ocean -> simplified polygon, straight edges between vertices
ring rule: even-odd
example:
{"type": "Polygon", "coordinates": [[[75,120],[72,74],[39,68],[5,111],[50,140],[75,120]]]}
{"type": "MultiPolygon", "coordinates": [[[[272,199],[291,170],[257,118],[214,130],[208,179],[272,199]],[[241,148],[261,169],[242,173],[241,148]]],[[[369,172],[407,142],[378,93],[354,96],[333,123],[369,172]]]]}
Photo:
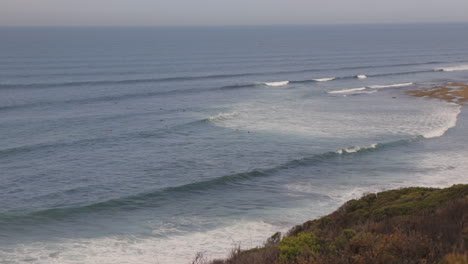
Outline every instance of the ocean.
{"type": "Polygon", "coordinates": [[[443,187],[468,182],[468,115],[463,106],[435,99],[405,96],[405,90],[428,88],[449,81],[468,82],[468,24],[404,24],[398,25],[343,25],[230,27],[0,28],[0,263],[35,263],[48,264],[95,263],[168,264],[189,263],[199,251],[209,258],[226,257],[233,247],[249,248],[259,245],[277,231],[286,231],[294,225],[332,212],[343,203],[366,193],[408,186],[426,186],[443,187]]]}

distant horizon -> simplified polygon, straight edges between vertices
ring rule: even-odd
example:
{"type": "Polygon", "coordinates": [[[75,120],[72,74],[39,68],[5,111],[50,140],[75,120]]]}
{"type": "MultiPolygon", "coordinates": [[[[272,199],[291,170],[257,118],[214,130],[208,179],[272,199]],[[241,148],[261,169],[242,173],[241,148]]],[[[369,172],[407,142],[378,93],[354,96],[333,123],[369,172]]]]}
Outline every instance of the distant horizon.
{"type": "Polygon", "coordinates": [[[220,27],[274,27],[278,26],[282,27],[305,26],[374,26],[397,25],[428,25],[435,24],[433,25],[456,24],[468,24],[468,21],[445,21],[441,22],[392,22],[370,23],[325,23],[303,24],[218,24],[214,25],[206,24],[195,24],[173,25],[148,25],[144,24],[138,25],[98,25],[100,24],[92,25],[31,25],[0,25],[0,28],[183,28],[194,27],[192,28],[201,27],[211,27],[215,28],[220,27]]]}

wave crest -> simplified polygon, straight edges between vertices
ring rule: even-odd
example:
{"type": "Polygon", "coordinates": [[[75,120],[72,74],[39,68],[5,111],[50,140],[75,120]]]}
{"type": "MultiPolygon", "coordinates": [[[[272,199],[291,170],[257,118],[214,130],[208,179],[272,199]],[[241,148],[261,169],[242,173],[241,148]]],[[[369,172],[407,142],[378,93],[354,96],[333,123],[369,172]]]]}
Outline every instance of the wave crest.
{"type": "Polygon", "coordinates": [[[330,91],[327,93],[331,94],[335,94],[348,93],[359,91],[362,91],[366,89],[365,87],[361,87],[359,88],[355,88],[339,90],[330,91]]]}
{"type": "Polygon", "coordinates": [[[468,65],[459,65],[461,66],[456,66],[443,68],[439,68],[433,69],[436,71],[452,72],[455,71],[463,71],[468,70],[468,65]]]}
{"type": "Polygon", "coordinates": [[[250,171],[224,175],[216,178],[190,183],[183,185],[154,190],[153,192],[137,194],[137,195],[75,207],[63,208],[56,208],[33,212],[26,215],[0,214],[0,231],[5,228],[10,228],[10,225],[20,225],[57,219],[72,217],[83,214],[88,215],[97,212],[102,213],[103,210],[114,210],[117,208],[138,209],[148,207],[156,207],[160,206],[162,201],[170,200],[177,196],[190,194],[202,190],[206,190],[229,184],[252,179],[271,176],[280,171],[296,167],[308,166],[323,162],[327,160],[335,158],[344,154],[355,154],[373,151],[383,148],[397,146],[407,144],[422,137],[419,136],[408,139],[385,143],[376,143],[366,147],[355,147],[347,148],[332,152],[327,152],[304,157],[299,159],[294,159],[274,167],[263,169],[255,169],[250,171]]]}
{"type": "Polygon", "coordinates": [[[279,86],[283,86],[289,84],[289,81],[279,81],[277,82],[265,82],[264,84],[268,86],[276,87],[279,86]]]}
{"type": "Polygon", "coordinates": [[[332,77],[330,78],[325,78],[313,79],[314,81],[319,82],[326,82],[331,81],[336,79],[336,77],[332,77]]]}
{"type": "Polygon", "coordinates": [[[360,152],[377,148],[379,145],[379,143],[375,143],[368,146],[364,147],[355,146],[343,149],[336,151],[336,153],[341,154],[348,154],[353,153],[360,152]]]}
{"type": "Polygon", "coordinates": [[[413,81],[408,83],[393,84],[385,85],[374,85],[368,86],[368,88],[377,89],[387,88],[404,87],[414,85],[413,81]]]}

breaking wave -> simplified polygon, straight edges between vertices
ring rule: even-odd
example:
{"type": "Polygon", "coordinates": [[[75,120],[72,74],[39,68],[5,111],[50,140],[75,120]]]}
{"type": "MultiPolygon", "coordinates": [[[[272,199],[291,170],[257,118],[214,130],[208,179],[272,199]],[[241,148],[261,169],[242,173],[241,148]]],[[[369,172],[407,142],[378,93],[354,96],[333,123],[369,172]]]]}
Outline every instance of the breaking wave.
{"type": "Polygon", "coordinates": [[[359,79],[365,79],[369,77],[366,75],[356,75],[352,77],[359,79]]]}
{"type": "Polygon", "coordinates": [[[355,88],[339,90],[330,91],[327,93],[331,94],[334,94],[349,93],[357,91],[362,91],[366,89],[366,87],[362,87],[358,88],[355,88]]]}
{"type": "Polygon", "coordinates": [[[457,104],[453,103],[450,103],[456,105],[457,107],[453,115],[451,115],[447,121],[446,126],[430,131],[422,135],[425,138],[434,138],[443,136],[448,130],[456,126],[459,114],[461,113],[461,106],[457,104]]]}
{"type": "Polygon", "coordinates": [[[462,65],[458,66],[442,68],[436,68],[435,71],[454,72],[452,71],[463,71],[468,70],[468,65],[462,65]]]}
{"type": "Polygon", "coordinates": [[[385,85],[374,85],[368,86],[368,88],[377,89],[387,88],[404,87],[414,85],[413,81],[408,83],[393,84],[385,85]]]}
{"type": "Polygon", "coordinates": [[[278,82],[266,82],[264,83],[265,85],[274,87],[287,85],[288,84],[291,82],[287,81],[280,81],[278,82]]]}
{"type": "Polygon", "coordinates": [[[327,78],[313,79],[314,81],[319,82],[326,82],[331,81],[336,79],[336,77],[330,77],[332,78],[327,78]]]}
{"type": "Polygon", "coordinates": [[[347,89],[339,90],[335,90],[327,92],[327,93],[332,94],[351,93],[372,93],[376,92],[375,90],[371,91],[364,91],[367,89],[376,89],[391,88],[404,87],[414,85],[413,81],[408,83],[393,84],[383,85],[372,85],[364,87],[347,89]]]}
{"type": "Polygon", "coordinates": [[[355,153],[360,151],[364,151],[374,149],[378,146],[378,143],[374,143],[376,144],[371,144],[370,146],[364,147],[355,146],[343,149],[338,150],[336,153],[341,154],[346,154],[355,153]]]}
{"type": "MultiPolygon", "coordinates": [[[[37,223],[71,217],[83,214],[100,213],[104,210],[141,209],[139,208],[158,207],[163,203],[176,197],[182,197],[205,190],[236,183],[261,177],[269,177],[283,170],[298,167],[315,165],[344,155],[354,155],[377,151],[384,148],[401,146],[426,138],[430,138],[442,136],[446,131],[456,125],[458,112],[447,126],[420,136],[416,136],[406,139],[384,143],[376,143],[366,146],[354,146],[345,148],[330,152],[308,156],[298,159],[292,160],[275,167],[260,169],[256,169],[245,172],[230,174],[215,178],[183,185],[156,190],[152,192],[139,194],[132,196],[75,207],[50,209],[19,215],[4,213],[0,215],[0,230],[11,227],[8,225],[17,225],[37,223]]],[[[225,114],[221,114],[210,117],[209,120],[217,120],[227,118],[231,118],[236,113],[229,113],[225,114]]]]}

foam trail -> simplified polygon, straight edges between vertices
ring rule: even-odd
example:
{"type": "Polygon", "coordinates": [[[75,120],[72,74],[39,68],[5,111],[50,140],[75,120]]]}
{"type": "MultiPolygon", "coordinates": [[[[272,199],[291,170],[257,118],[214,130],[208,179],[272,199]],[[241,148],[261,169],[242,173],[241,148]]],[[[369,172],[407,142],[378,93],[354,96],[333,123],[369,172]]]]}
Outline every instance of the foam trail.
{"type": "Polygon", "coordinates": [[[461,65],[459,66],[449,67],[443,68],[439,68],[433,69],[436,71],[452,72],[455,71],[463,71],[468,70],[468,65],[461,65]]]}
{"type": "Polygon", "coordinates": [[[358,91],[362,91],[366,89],[365,87],[361,87],[359,88],[355,88],[340,90],[329,91],[328,93],[330,94],[334,94],[347,93],[358,91]]]}
{"type": "Polygon", "coordinates": [[[341,154],[351,153],[355,153],[361,151],[372,149],[375,149],[378,145],[378,143],[374,143],[369,146],[365,147],[361,147],[357,146],[347,148],[336,151],[336,153],[341,154]]]}
{"type": "Polygon", "coordinates": [[[313,79],[314,81],[319,82],[324,82],[331,81],[337,79],[334,77],[330,78],[325,78],[313,79]]]}
{"type": "Polygon", "coordinates": [[[352,96],[352,95],[367,94],[372,94],[377,92],[377,90],[374,90],[370,91],[360,91],[354,92],[350,94],[346,94],[344,95],[345,97],[349,95],[352,96]]]}
{"type": "Polygon", "coordinates": [[[275,86],[273,87],[279,86],[283,86],[289,84],[289,81],[281,81],[277,82],[265,82],[264,84],[268,86],[275,86]]]}
{"type": "Polygon", "coordinates": [[[414,85],[413,81],[408,83],[395,84],[385,85],[373,85],[367,87],[369,88],[376,89],[387,88],[404,87],[414,85]]]}
{"type": "Polygon", "coordinates": [[[219,114],[208,117],[208,120],[212,121],[216,121],[229,119],[234,117],[238,115],[238,113],[237,112],[234,112],[230,113],[219,113],[219,114]]]}
{"type": "Polygon", "coordinates": [[[425,138],[434,138],[443,136],[449,129],[455,127],[457,123],[458,117],[458,116],[461,112],[461,107],[460,105],[456,105],[458,106],[452,115],[448,117],[446,124],[446,125],[437,129],[426,133],[422,135],[425,138]]]}

